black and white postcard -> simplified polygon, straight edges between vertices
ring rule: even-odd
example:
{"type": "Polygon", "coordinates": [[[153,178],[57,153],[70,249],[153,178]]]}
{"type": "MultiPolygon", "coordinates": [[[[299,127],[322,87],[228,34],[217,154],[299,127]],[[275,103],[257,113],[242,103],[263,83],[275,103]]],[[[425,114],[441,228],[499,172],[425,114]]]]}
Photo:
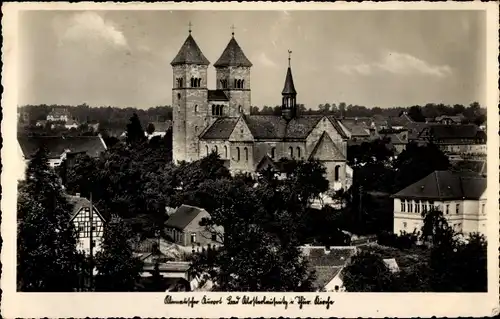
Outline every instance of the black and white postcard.
{"type": "Polygon", "coordinates": [[[2,315],[7,318],[76,317],[427,317],[490,316],[497,312],[499,301],[498,241],[499,229],[498,4],[477,2],[459,3],[292,3],[37,3],[3,3],[2,100],[2,315]]]}

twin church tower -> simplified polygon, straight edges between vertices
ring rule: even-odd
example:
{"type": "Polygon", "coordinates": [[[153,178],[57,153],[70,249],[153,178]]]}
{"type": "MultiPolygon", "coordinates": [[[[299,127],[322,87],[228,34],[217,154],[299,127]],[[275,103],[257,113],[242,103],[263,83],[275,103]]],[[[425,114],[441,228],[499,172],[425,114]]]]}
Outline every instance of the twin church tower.
{"type": "Polygon", "coordinates": [[[282,93],[282,115],[278,116],[251,115],[251,81],[250,72],[252,64],[246,56],[236,40],[233,32],[230,40],[220,57],[214,64],[216,72],[216,89],[212,90],[207,88],[207,71],[210,63],[198,46],[189,29],[189,35],[171,63],[173,70],[172,104],[173,108],[173,162],[198,160],[211,152],[217,152],[233,172],[254,172],[276,163],[282,157],[300,159],[310,158],[320,142],[323,147],[333,147],[337,149],[327,158],[332,161],[336,180],[340,181],[345,174],[345,136],[335,119],[329,118],[317,132],[313,132],[321,120],[321,116],[304,116],[298,117],[296,105],[296,94],[289,60],[289,64],[282,93]],[[323,136],[326,131],[331,131],[327,142],[323,136]]]}

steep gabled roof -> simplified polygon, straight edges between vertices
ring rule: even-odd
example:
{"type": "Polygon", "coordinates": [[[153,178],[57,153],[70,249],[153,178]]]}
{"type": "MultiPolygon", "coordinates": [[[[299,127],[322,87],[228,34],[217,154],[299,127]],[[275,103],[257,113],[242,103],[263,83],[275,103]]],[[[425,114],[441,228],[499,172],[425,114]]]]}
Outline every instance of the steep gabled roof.
{"type": "Polygon", "coordinates": [[[284,95],[289,94],[297,94],[296,90],[295,90],[293,78],[292,74],[291,67],[288,67],[286,76],[285,81],[284,87],[282,91],[283,96],[284,95]]]}
{"type": "Polygon", "coordinates": [[[171,63],[172,66],[177,65],[186,64],[209,65],[210,63],[206,57],[203,54],[201,50],[190,33],[176,56],[171,63]]]}
{"type": "Polygon", "coordinates": [[[208,90],[208,101],[229,101],[229,99],[223,90],[208,90]]]}
{"type": "Polygon", "coordinates": [[[183,204],[172,214],[166,222],[164,226],[175,228],[182,231],[200,214],[205,211],[208,214],[204,209],[197,207],[183,204]]]}
{"type": "Polygon", "coordinates": [[[432,125],[428,127],[428,132],[425,133],[431,134],[434,138],[439,139],[471,139],[477,137],[479,132],[478,128],[475,124],[459,125],[455,125],[453,124],[449,125],[439,124],[435,124],[437,125],[432,125]]]}
{"type": "Polygon", "coordinates": [[[216,67],[226,67],[230,66],[245,67],[251,67],[252,64],[245,55],[237,42],[233,36],[220,57],[214,65],[216,67]]]}
{"type": "Polygon", "coordinates": [[[436,200],[443,200],[466,199],[476,200],[479,199],[486,189],[486,178],[474,176],[470,176],[450,171],[435,171],[422,179],[407,187],[392,196],[392,197],[403,198],[422,198],[436,200]]]}
{"type": "Polygon", "coordinates": [[[205,131],[201,137],[202,140],[211,139],[229,139],[230,136],[238,120],[238,117],[229,117],[225,118],[219,118],[205,131]]]}
{"type": "Polygon", "coordinates": [[[330,158],[336,154],[330,152],[327,150],[331,149],[335,150],[337,154],[341,155],[341,159],[345,159],[345,157],[341,150],[340,151],[329,135],[325,132],[323,132],[323,133],[318,141],[310,155],[310,158],[315,158],[319,160],[325,160],[326,158],[330,158]]]}
{"type": "Polygon", "coordinates": [[[24,156],[26,159],[30,159],[41,146],[45,146],[48,149],[48,158],[58,158],[66,151],[73,153],[81,153],[83,152],[93,157],[97,157],[102,152],[106,150],[106,146],[103,141],[99,136],[69,136],[65,137],[61,136],[33,136],[21,135],[17,138],[24,156]]]}
{"type": "MultiPolygon", "coordinates": [[[[71,216],[70,220],[74,219],[80,210],[85,207],[90,207],[90,201],[86,198],[78,196],[69,195],[65,195],[69,203],[73,205],[73,209],[71,212],[71,216]]],[[[110,217],[106,216],[99,211],[95,205],[95,203],[93,203],[93,208],[97,214],[104,222],[110,217]]]]}

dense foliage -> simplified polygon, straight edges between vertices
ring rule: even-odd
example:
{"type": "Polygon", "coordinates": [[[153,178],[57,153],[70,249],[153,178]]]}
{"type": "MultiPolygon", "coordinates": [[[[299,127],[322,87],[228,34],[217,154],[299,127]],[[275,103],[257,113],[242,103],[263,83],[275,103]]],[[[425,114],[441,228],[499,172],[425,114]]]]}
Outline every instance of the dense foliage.
{"type": "Polygon", "coordinates": [[[120,218],[114,218],[108,222],[104,230],[103,240],[101,246],[101,250],[96,254],[95,261],[96,268],[99,274],[96,280],[96,291],[132,291],[136,285],[143,268],[143,262],[139,259],[133,256],[133,252],[131,247],[130,240],[133,236],[132,232],[120,218]]]}
{"type": "Polygon", "coordinates": [[[395,247],[399,254],[391,254],[400,264],[400,271],[391,273],[383,261],[383,256],[375,251],[366,251],[355,257],[345,269],[344,276],[344,284],[347,290],[355,292],[362,291],[376,292],[380,291],[419,292],[487,292],[487,243],[484,236],[473,232],[466,238],[454,231],[448,224],[446,219],[440,211],[432,210],[427,212],[423,212],[424,224],[420,232],[420,239],[416,233],[396,236],[379,236],[379,243],[395,247]],[[414,251],[418,257],[406,263],[402,258],[401,254],[411,255],[414,251]],[[429,246],[424,249],[416,247],[417,238],[429,246]],[[379,274],[372,277],[377,271],[379,274]]]}
{"type": "Polygon", "coordinates": [[[78,286],[78,270],[84,258],[77,252],[77,240],[75,231],[70,219],[73,208],[64,195],[59,180],[48,164],[46,151],[43,147],[37,152],[28,165],[25,182],[19,187],[18,214],[18,237],[17,259],[18,291],[37,291],[54,292],[71,291],[78,286]]]}
{"type": "Polygon", "coordinates": [[[219,227],[224,228],[224,233],[220,235],[224,244],[221,248],[200,256],[195,261],[193,267],[194,272],[213,281],[216,290],[225,291],[311,291],[313,276],[308,270],[306,262],[301,256],[298,246],[301,242],[305,225],[304,220],[308,212],[308,207],[311,201],[328,188],[328,183],[323,175],[325,169],[317,162],[282,161],[285,176],[279,176],[270,170],[255,182],[244,176],[238,176],[233,179],[226,178],[213,181],[200,187],[201,200],[207,198],[209,194],[217,194],[213,202],[211,218],[204,221],[205,227],[214,232],[219,227]]]}

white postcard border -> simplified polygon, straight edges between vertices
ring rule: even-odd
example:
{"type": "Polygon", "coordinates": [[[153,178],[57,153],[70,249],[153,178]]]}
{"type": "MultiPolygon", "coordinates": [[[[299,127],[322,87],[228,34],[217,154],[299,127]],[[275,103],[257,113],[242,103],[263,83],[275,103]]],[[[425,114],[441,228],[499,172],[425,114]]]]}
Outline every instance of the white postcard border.
{"type": "Polygon", "coordinates": [[[251,317],[368,317],[489,316],[497,312],[499,301],[499,267],[498,260],[499,210],[498,203],[499,185],[497,177],[499,173],[498,78],[498,6],[495,2],[485,3],[478,2],[456,3],[444,2],[438,3],[420,2],[416,3],[378,2],[348,3],[175,3],[156,3],[152,4],[130,3],[102,3],[85,2],[72,4],[64,3],[5,3],[2,8],[4,14],[2,22],[4,40],[2,53],[3,69],[2,83],[4,90],[2,97],[3,114],[2,129],[3,142],[2,155],[2,240],[2,315],[7,318],[20,317],[24,318],[55,317],[228,317],[238,316],[251,317]],[[313,300],[316,295],[324,299],[330,298],[336,302],[328,309],[324,306],[305,306],[301,309],[296,305],[282,306],[218,305],[199,305],[192,307],[184,305],[165,305],[163,301],[167,293],[16,293],[16,203],[17,199],[15,177],[20,167],[13,156],[17,151],[16,135],[17,81],[17,33],[18,25],[17,14],[18,10],[486,10],[487,20],[487,72],[488,140],[487,144],[488,178],[487,186],[488,192],[488,293],[448,293],[444,294],[428,293],[170,293],[176,300],[188,295],[200,299],[205,295],[213,299],[230,296],[262,296],[292,299],[299,294],[313,300]]]}

